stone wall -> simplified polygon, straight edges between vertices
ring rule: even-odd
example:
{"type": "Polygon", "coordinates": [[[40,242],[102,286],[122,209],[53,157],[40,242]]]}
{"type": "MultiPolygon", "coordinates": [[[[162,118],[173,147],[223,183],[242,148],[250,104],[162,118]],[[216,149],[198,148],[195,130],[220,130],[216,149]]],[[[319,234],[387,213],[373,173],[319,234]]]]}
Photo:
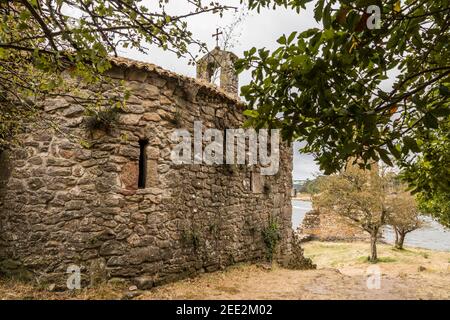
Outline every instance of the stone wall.
{"type": "Polygon", "coordinates": [[[297,231],[303,241],[313,240],[326,241],[365,241],[370,239],[369,235],[360,228],[354,225],[347,219],[334,212],[327,211],[311,210],[305,214],[304,220],[302,222],[297,231]]]}
{"type": "MultiPolygon", "coordinates": [[[[278,257],[283,258],[290,252],[291,226],[291,202],[290,198],[292,159],[290,146],[282,148],[279,174],[272,176],[260,176],[258,167],[223,165],[174,165],[169,158],[173,144],[169,136],[178,125],[193,131],[194,120],[202,120],[204,128],[237,128],[243,123],[242,104],[195,83],[185,83],[183,79],[137,68],[115,66],[109,73],[118,80],[125,79],[131,93],[126,111],[121,112],[117,124],[108,131],[86,129],[86,118],[81,107],[62,97],[47,100],[44,106],[45,118],[59,124],[59,130],[41,129],[30,124],[28,132],[20,136],[21,146],[1,154],[0,177],[0,272],[9,274],[23,269],[27,276],[45,283],[49,282],[64,286],[67,278],[66,269],[71,265],[80,265],[84,281],[108,278],[144,278],[147,287],[202,272],[215,270],[237,262],[259,260],[265,256],[265,247],[262,235],[270,216],[276,216],[283,234],[278,257]],[[140,140],[148,140],[147,153],[147,180],[145,189],[138,189],[140,140]],[[91,148],[85,148],[68,133],[91,142],[91,148]],[[270,184],[270,194],[264,186],[270,184]]],[[[107,96],[109,88],[106,84],[102,90],[107,96]]]]}
{"type": "MultiPolygon", "coordinates": [[[[319,209],[313,205],[314,210],[306,213],[303,221],[296,232],[303,241],[311,240],[328,241],[370,241],[370,235],[350,219],[345,217],[337,212],[331,211],[332,210],[319,209]]],[[[344,171],[353,170],[360,170],[358,163],[360,161],[354,158],[350,158],[347,162],[344,171]]],[[[371,171],[367,172],[379,172],[378,162],[373,162],[371,165],[371,171]]]]}

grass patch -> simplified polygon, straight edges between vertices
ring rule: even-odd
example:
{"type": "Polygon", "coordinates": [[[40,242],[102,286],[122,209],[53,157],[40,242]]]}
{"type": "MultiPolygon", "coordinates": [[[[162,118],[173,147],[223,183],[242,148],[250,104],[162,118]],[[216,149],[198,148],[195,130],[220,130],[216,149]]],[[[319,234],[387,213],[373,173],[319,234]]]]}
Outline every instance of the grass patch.
{"type": "Polygon", "coordinates": [[[378,258],[378,262],[384,263],[388,263],[397,262],[397,260],[391,257],[380,257],[382,258],[378,258]]]}
{"type": "MultiPolygon", "coordinates": [[[[377,263],[388,263],[397,262],[397,260],[391,257],[380,257],[382,258],[378,258],[377,263]]],[[[362,256],[358,258],[357,261],[361,263],[371,263],[368,256],[362,256]]]]}
{"type": "Polygon", "coordinates": [[[424,252],[422,252],[421,255],[426,259],[428,259],[429,258],[429,254],[424,252]]]}
{"type": "Polygon", "coordinates": [[[411,256],[411,255],[420,256],[426,259],[429,259],[430,255],[430,253],[428,252],[420,251],[416,251],[408,249],[402,248],[404,249],[399,249],[394,247],[390,249],[392,250],[392,251],[399,254],[403,254],[411,256]]]}

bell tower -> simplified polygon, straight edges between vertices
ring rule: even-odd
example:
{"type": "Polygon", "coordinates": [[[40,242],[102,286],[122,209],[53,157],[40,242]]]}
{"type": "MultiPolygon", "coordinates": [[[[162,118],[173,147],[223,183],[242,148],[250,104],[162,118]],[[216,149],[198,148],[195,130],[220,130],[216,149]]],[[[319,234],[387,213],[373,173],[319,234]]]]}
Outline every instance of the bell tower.
{"type": "Polygon", "coordinates": [[[217,45],[213,50],[197,61],[197,78],[210,82],[218,69],[219,73],[218,75],[220,82],[220,88],[229,93],[237,97],[238,95],[238,76],[234,68],[234,64],[238,58],[234,53],[220,49],[217,45]]]}

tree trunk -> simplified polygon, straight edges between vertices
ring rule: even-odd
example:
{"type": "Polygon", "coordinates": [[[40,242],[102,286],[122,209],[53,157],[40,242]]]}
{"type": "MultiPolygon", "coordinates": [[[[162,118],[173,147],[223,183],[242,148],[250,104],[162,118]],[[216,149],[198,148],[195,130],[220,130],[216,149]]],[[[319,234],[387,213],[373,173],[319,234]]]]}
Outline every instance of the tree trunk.
{"type": "Polygon", "coordinates": [[[399,239],[399,235],[398,231],[396,227],[394,227],[395,237],[395,246],[397,249],[399,239]]]}
{"type": "Polygon", "coordinates": [[[403,248],[404,241],[406,233],[404,232],[399,232],[398,242],[397,240],[396,243],[395,247],[398,249],[402,250],[403,248]]]}
{"type": "Polygon", "coordinates": [[[374,263],[377,262],[377,250],[376,246],[377,238],[377,232],[373,232],[375,233],[371,233],[370,245],[371,247],[371,255],[369,261],[374,263]]]}

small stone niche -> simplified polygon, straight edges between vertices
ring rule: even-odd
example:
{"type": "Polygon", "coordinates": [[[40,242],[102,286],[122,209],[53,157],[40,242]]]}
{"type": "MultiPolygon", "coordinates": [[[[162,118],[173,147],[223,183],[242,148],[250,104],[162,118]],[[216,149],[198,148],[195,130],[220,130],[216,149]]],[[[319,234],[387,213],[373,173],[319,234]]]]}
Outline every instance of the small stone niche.
{"type": "Polygon", "coordinates": [[[251,174],[251,189],[253,193],[262,193],[263,189],[263,179],[260,173],[255,171],[252,171],[251,174]]]}

